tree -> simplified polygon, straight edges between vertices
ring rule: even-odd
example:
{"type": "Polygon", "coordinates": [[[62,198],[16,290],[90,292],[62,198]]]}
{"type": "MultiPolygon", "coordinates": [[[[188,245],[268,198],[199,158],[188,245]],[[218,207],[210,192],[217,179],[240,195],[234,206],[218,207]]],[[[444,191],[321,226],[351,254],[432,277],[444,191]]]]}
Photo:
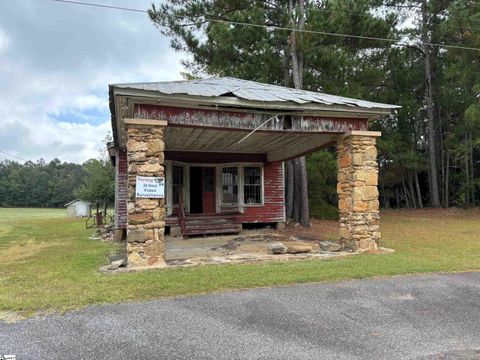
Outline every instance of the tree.
{"type": "Polygon", "coordinates": [[[73,192],[82,182],[85,176],[85,172],[81,165],[77,164],[62,162],[56,158],[47,164],[42,158],[35,162],[29,161],[22,165],[16,162],[8,161],[4,161],[0,162],[0,206],[27,207],[62,207],[74,197],[73,192]]]}
{"type": "MultiPolygon", "coordinates": [[[[171,47],[192,54],[192,60],[184,61],[184,65],[196,76],[211,75],[236,77],[270,83],[317,91],[327,90],[341,95],[373,98],[377,96],[378,86],[384,79],[384,67],[379,65],[382,59],[379,54],[386,50],[387,45],[375,43],[370,40],[337,38],[273,29],[269,26],[347,33],[355,29],[363,31],[365,36],[378,36],[391,37],[395,16],[377,16],[370,10],[378,5],[378,1],[368,1],[361,4],[349,3],[340,0],[323,2],[313,1],[306,3],[302,0],[247,1],[199,0],[176,0],[151,7],[149,14],[150,18],[163,34],[171,38],[171,47]],[[376,77],[361,77],[364,72],[376,77]],[[255,24],[260,26],[246,26],[239,23],[255,24]]],[[[288,163],[286,167],[287,213],[305,226],[309,225],[307,173],[305,159],[301,158],[288,163]]]]}
{"type": "Polygon", "coordinates": [[[96,203],[98,213],[100,204],[103,204],[105,214],[108,204],[113,203],[115,196],[115,180],[114,169],[108,158],[100,159],[91,159],[84,163],[83,166],[87,173],[83,184],[74,191],[75,196],[83,200],[87,200],[96,203]]]}

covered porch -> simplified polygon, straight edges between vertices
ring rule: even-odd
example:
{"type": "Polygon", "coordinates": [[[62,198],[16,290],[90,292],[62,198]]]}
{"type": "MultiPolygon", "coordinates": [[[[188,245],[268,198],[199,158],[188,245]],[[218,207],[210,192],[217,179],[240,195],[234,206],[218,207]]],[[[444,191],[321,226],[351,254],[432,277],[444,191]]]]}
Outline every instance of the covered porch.
{"type": "MultiPolygon", "coordinates": [[[[376,148],[376,139],[381,133],[368,131],[368,120],[391,112],[392,106],[342,98],[329,97],[326,104],[320,105],[314,101],[301,102],[245,99],[241,96],[225,89],[232,82],[250,91],[264,90],[274,94],[287,94],[293,98],[292,90],[268,85],[227,78],[223,79],[200,80],[203,90],[210,89],[209,96],[194,95],[195,81],[172,83],[129,84],[111,86],[111,105],[117,151],[117,210],[125,200],[125,215],[118,211],[117,226],[125,226],[127,230],[127,250],[130,266],[162,266],[165,262],[165,231],[187,235],[224,233],[239,233],[245,223],[266,223],[281,228],[285,221],[284,161],[298,157],[336,144],[338,157],[338,190],[340,219],[340,241],[343,248],[362,251],[375,249],[379,238],[376,148]],[[165,197],[160,199],[145,199],[136,197],[135,185],[137,176],[165,178],[165,197]],[[221,86],[226,95],[213,95],[211,90],[221,86]]],[[[323,95],[318,93],[302,92],[308,94],[323,95]]]]}

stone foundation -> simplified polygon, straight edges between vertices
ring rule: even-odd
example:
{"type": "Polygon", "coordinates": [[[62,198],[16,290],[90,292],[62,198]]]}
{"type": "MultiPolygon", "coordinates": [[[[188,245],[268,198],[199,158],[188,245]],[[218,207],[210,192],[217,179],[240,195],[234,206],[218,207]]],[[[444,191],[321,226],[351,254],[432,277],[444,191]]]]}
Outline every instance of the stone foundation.
{"type": "Polygon", "coordinates": [[[376,137],[380,136],[379,132],[355,131],[343,136],[337,143],[338,177],[337,191],[338,195],[340,231],[340,241],[342,248],[357,251],[377,250],[378,241],[381,236],[378,223],[379,219],[378,182],[378,171],[376,141],[376,137]]]}
{"type": "Polygon", "coordinates": [[[127,210],[128,214],[127,237],[128,267],[165,266],[164,230],[165,226],[165,204],[164,199],[135,198],[135,192],[136,176],[146,176],[159,177],[164,176],[164,144],[163,140],[164,126],[127,124],[128,128],[127,154],[128,158],[128,193],[127,210]]]}

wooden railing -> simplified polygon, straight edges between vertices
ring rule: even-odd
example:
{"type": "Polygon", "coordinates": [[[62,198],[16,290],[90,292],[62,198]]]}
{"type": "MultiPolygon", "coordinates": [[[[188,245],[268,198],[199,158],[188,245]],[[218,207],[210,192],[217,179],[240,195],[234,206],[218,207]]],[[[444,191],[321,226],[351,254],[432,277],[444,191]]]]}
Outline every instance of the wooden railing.
{"type": "Polygon", "coordinates": [[[178,213],[179,223],[181,231],[181,234],[184,235],[185,233],[186,224],[185,217],[185,211],[183,197],[183,192],[181,188],[178,193],[179,204],[178,205],[178,213]]]}
{"type": "Polygon", "coordinates": [[[97,227],[99,227],[103,225],[110,225],[114,223],[114,219],[112,215],[104,213],[105,212],[97,212],[99,213],[94,213],[89,215],[86,220],[85,224],[87,229],[97,227]]]}

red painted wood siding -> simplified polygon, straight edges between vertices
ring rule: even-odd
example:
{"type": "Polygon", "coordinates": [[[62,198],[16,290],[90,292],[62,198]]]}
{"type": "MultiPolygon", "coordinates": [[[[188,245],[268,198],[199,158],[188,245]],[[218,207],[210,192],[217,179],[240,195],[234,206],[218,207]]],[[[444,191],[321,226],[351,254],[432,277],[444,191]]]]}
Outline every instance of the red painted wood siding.
{"type": "Polygon", "coordinates": [[[117,228],[126,228],[127,222],[127,208],[128,186],[128,170],[127,155],[125,151],[120,150],[117,154],[116,162],[117,180],[117,190],[115,207],[117,220],[117,228]]]}
{"type": "Polygon", "coordinates": [[[249,223],[256,222],[260,223],[277,222],[285,221],[284,208],[284,183],[282,162],[274,162],[270,163],[264,163],[264,206],[244,206],[244,213],[238,216],[238,217],[242,223],[249,223]]]}
{"type": "MultiPolygon", "coordinates": [[[[134,113],[134,117],[139,118],[167,120],[170,126],[203,126],[221,129],[251,129],[256,128],[259,124],[264,124],[258,132],[273,131],[278,131],[283,129],[283,120],[281,116],[278,121],[272,121],[265,124],[264,121],[271,117],[271,114],[265,114],[238,112],[221,110],[201,109],[185,108],[172,106],[145,104],[135,104],[134,113]]],[[[314,132],[341,133],[353,130],[368,130],[368,118],[346,118],[315,116],[304,116],[302,122],[295,122],[293,129],[297,131],[314,132]]]]}

